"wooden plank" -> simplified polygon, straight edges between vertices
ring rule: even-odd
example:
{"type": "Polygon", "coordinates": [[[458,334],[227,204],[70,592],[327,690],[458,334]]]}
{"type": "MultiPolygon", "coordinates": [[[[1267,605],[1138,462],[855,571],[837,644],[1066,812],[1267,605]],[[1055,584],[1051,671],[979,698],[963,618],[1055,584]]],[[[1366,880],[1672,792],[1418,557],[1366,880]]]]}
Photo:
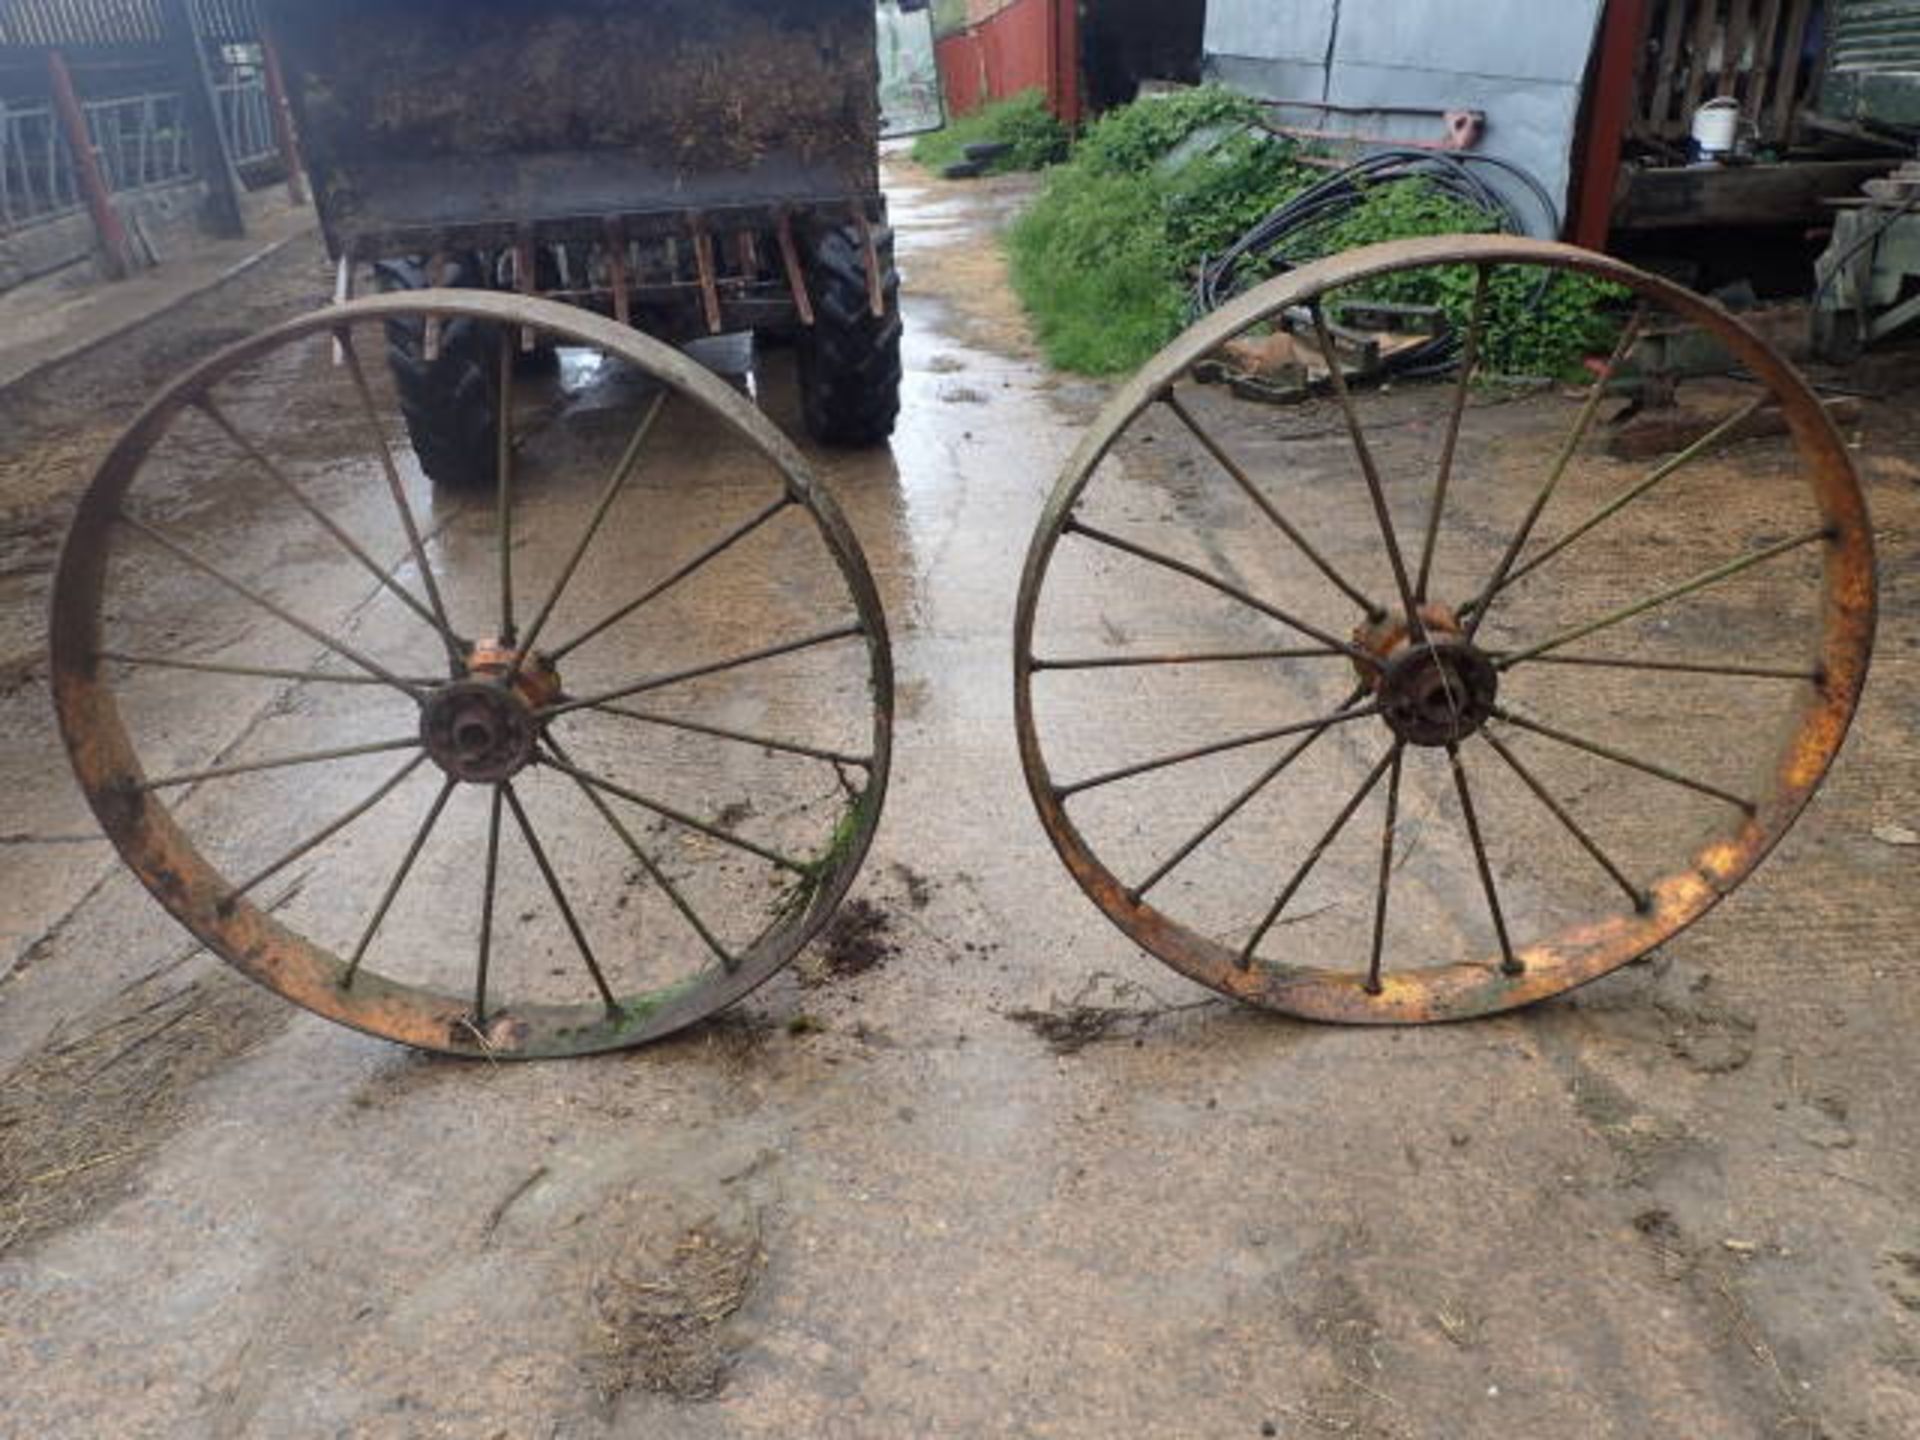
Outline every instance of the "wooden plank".
{"type": "Polygon", "coordinates": [[[1728,0],[1729,10],[1722,27],[1722,59],[1717,94],[1723,96],[1736,96],[1744,57],[1744,49],[1751,19],[1751,0],[1728,0]]]}
{"type": "Polygon", "coordinates": [[[1708,75],[1706,67],[1719,22],[1717,0],[1695,0],[1696,8],[1688,62],[1688,80],[1678,120],[1678,134],[1690,134],[1693,114],[1701,102],[1708,75]]]}
{"type": "Polygon", "coordinates": [[[1647,136],[1654,138],[1669,138],[1675,133],[1672,116],[1673,86],[1680,64],[1683,27],[1689,11],[1689,0],[1666,0],[1664,25],[1657,63],[1658,73],[1648,114],[1647,136]]]}
{"type": "MultiPolygon", "coordinates": [[[[1628,95],[1624,113],[1624,127],[1621,138],[1642,133],[1646,108],[1652,92],[1650,57],[1652,53],[1652,33],[1658,13],[1658,0],[1640,0],[1638,25],[1633,45],[1633,64],[1627,77],[1628,95]]],[[[1608,0],[1601,17],[1603,34],[1612,0],[1608,0]]]]}
{"type": "Polygon", "coordinates": [[[1762,141],[1772,138],[1764,117],[1768,101],[1777,82],[1775,78],[1775,58],[1782,5],[1780,0],[1766,0],[1761,9],[1755,52],[1755,65],[1752,78],[1745,96],[1742,112],[1758,127],[1762,141]]]}
{"type": "Polygon", "coordinates": [[[1802,77],[1804,43],[1812,0],[1792,0],[1783,37],[1782,57],[1773,101],[1770,131],[1777,143],[1790,144],[1794,138],[1796,105],[1802,77]]]}
{"type": "Polygon", "coordinates": [[[1613,217],[1615,229],[1641,231],[1732,226],[1812,224],[1823,218],[1825,199],[1854,194],[1866,180],[1885,173],[1889,161],[1880,159],[1741,166],[1713,166],[1633,170],[1613,217]]]}

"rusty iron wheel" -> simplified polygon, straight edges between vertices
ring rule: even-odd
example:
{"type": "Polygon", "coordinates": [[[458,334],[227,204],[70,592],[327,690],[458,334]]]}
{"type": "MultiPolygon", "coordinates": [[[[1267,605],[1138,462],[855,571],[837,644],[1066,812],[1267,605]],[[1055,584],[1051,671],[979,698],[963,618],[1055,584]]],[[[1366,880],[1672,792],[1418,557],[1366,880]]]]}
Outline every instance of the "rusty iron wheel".
{"type": "Polygon", "coordinates": [[[1122,931],[1168,965],[1220,993],[1296,1016],[1345,1023],[1417,1023],[1490,1014],[1566,991],[1642,956],[1702,915],[1753,871],[1803,809],[1841,746],[1864,682],[1874,629],[1875,577],[1869,518],[1845,444],[1807,383],[1766,344],[1719,305],[1611,259],[1555,243],[1496,236],[1452,236],[1375,245],[1312,264],[1255,288],[1177,338],[1114,396],[1064,467],[1032,542],[1018,597],[1014,651],[1016,724],[1024,771],[1044,829],[1081,888],[1122,931]],[[1504,438],[1479,415],[1502,398],[1476,371],[1500,296],[1538,298],[1568,273],[1599,281],[1613,352],[1567,424],[1504,438]],[[1704,342],[1747,387],[1747,402],[1652,468],[1592,455],[1601,406],[1632,381],[1658,387],[1662,356],[1704,342]],[[1346,308],[1433,294],[1442,279],[1458,299],[1450,374],[1374,387],[1319,357],[1357,353],[1337,325],[1346,308]],[[1289,333],[1316,397],[1305,409],[1259,409],[1195,380],[1229,340],[1289,333]],[[1769,421],[1789,438],[1740,470],[1697,465],[1769,421]],[[1633,558],[1621,566],[1587,537],[1606,528],[1633,558]],[[1177,749],[1163,737],[1175,721],[1197,732],[1177,749]]]}
{"type": "Polygon", "coordinates": [[[506,1058],[568,1056],[631,1046],[671,1033],[735,1001],[783,967],[826,922],[859,869],[879,818],[889,767],[893,678],[877,589],[851,530],[798,451],[752,403],[678,351],[589,312],[528,297],[442,289],[365,298],[299,318],[232,345],[162,388],[119,439],[83,495],[59,562],[50,650],[58,718],[81,787],[121,856],[156,898],[207,947],[259,983],[328,1019],[425,1050],[506,1058]],[[499,356],[496,484],[479,493],[435,494],[410,458],[390,377],[364,360],[393,325],[431,334],[457,320],[482,327],[499,356]],[[574,374],[583,420],[565,427],[514,388],[515,358],[528,344],[564,347],[574,374]],[[252,717],[238,742],[210,752],[186,731],[235,706],[252,717]],[[686,431],[661,475],[656,432],[686,431]]]}

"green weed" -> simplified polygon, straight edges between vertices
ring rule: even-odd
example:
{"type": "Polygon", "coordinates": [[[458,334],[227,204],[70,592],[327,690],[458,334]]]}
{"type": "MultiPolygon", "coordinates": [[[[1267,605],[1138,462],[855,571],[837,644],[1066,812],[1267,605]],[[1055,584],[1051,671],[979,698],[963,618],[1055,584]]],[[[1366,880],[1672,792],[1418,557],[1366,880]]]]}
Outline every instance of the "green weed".
{"type": "MultiPolygon", "coordinates": [[[[1627,293],[1622,288],[1584,276],[1529,267],[1502,267],[1491,272],[1480,347],[1480,372],[1505,377],[1576,378],[1585,355],[1608,347],[1619,326],[1611,304],[1627,293]]],[[[1292,259],[1302,261],[1387,241],[1425,235],[1492,232],[1492,218],[1423,181],[1384,186],[1292,259]]],[[[1344,299],[1439,306],[1461,335],[1471,321],[1476,280],[1472,266],[1431,267],[1378,277],[1328,295],[1330,306],[1344,299]]]]}
{"type": "Polygon", "coordinates": [[[1153,166],[1190,137],[1206,129],[1243,127],[1259,123],[1260,109],[1250,98],[1222,86],[1204,86],[1167,95],[1149,97],[1109,111],[1089,128],[1074,152],[1074,163],[1087,169],[1112,174],[1136,174],[1153,166]]]}
{"type": "Polygon", "coordinates": [[[1136,368],[1181,327],[1191,269],[1201,257],[1229,243],[1282,196],[1311,182],[1293,147],[1248,130],[1259,114],[1252,100],[1222,87],[1203,87],[1114,109],[1089,128],[1068,164],[1049,170],[1045,187],[1008,235],[1013,282],[1051,364],[1085,374],[1112,374],[1136,368]],[[1212,143],[1177,168],[1162,163],[1189,141],[1210,131],[1212,143]]]}
{"type": "MultiPolygon", "coordinates": [[[[1181,329],[1194,275],[1204,259],[1225,249],[1267,213],[1327,173],[1305,163],[1300,149],[1257,129],[1258,108],[1245,97],[1218,87],[1201,88],[1116,109],[1091,126],[1067,163],[1049,170],[1043,189],[1007,235],[1013,282],[1049,361],[1059,368],[1097,375],[1127,372],[1145,361],[1181,329]],[[1203,134],[1190,155],[1167,158],[1203,134]]],[[[1492,277],[1481,351],[1485,371],[1508,376],[1566,376],[1595,348],[1603,348],[1616,323],[1609,307],[1618,289],[1580,276],[1558,273],[1543,287],[1538,269],[1503,268],[1492,277]]],[[[1303,236],[1286,257],[1296,263],[1382,241],[1426,235],[1485,232],[1495,228],[1492,218],[1422,180],[1379,185],[1357,208],[1303,236]]],[[[1441,306],[1458,331],[1470,318],[1475,279],[1468,267],[1441,267],[1367,281],[1343,298],[1441,306]]]]}
{"type": "Polygon", "coordinates": [[[1142,175],[1102,174],[1073,165],[1054,171],[1047,189],[1011,229],[1008,239],[1013,287],[1034,321],[1036,334],[1049,360],[1058,367],[1087,374],[1109,374],[1136,368],[1178,330],[1185,305],[1156,183],[1142,175]]]}
{"type": "Polygon", "coordinates": [[[951,119],[944,128],[920,136],[915,142],[911,154],[916,163],[937,171],[965,159],[965,147],[970,144],[985,142],[1010,143],[1013,148],[987,165],[986,173],[1037,170],[1066,158],[1070,137],[1048,107],[1044,93],[1036,87],[963,116],[951,119]]]}

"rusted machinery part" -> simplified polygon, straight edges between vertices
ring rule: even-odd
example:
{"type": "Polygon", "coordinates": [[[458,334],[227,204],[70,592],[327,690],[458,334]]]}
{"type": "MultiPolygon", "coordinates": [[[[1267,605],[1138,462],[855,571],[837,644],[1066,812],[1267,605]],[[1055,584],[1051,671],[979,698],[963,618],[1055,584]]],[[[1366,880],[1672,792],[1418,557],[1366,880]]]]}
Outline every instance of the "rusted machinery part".
{"type": "MultiPolygon", "coordinates": [[[[80,501],[58,565],[51,623],[51,667],[58,718],[73,766],[95,814],[124,859],[150,892],[209,949],[258,982],[328,1019],[422,1049],[500,1059],[578,1055],[632,1046],[669,1034],[740,999],[788,963],[829,918],[861,866],[877,823],[888,782],[892,718],[892,673],[888,636],[877,590],[853,532],[798,450],[769,420],[712,373],[669,346],[587,311],[532,297],[464,290],[426,290],[354,300],[280,324],[221,351],[161,389],[120,436],[80,501]],[[853,610],[853,618],[823,638],[862,641],[870,690],[871,726],[868,753],[848,758],[860,772],[853,799],[829,846],[802,874],[793,898],[751,943],[650,994],[602,996],[577,1004],[497,1004],[398,982],[350,963],[291,929],[209,863],[149,781],[103,668],[102,619],[113,530],[126,518],[121,507],[149,455],[184,411],[208,403],[212,386],[289,344],[422,317],[431,325],[466,317],[496,325],[504,337],[531,331],[559,344],[591,347],[635,367],[743,438],[770,462],[782,491],[765,512],[796,505],[809,515],[853,610]]],[[[419,754],[440,766],[448,792],[457,783],[494,784],[496,833],[503,799],[517,810],[516,796],[495,783],[526,767],[567,765],[545,734],[548,708],[589,702],[557,698],[558,675],[523,630],[520,659],[503,637],[463,641],[445,683],[390,676],[421,704],[419,754]]],[[[408,602],[426,616],[420,596],[408,602]]]]}
{"type": "MultiPolygon", "coordinates": [[[[1755,869],[1797,817],[1826,773],[1844,738],[1864,683],[1875,625],[1875,566],[1868,514],[1846,446],[1820,402],[1793,368],[1721,306],[1613,259],[1558,243],[1499,236],[1448,236],[1392,242],[1343,253],[1266,282],[1179,336],[1113,397],[1067,462],[1032,541],[1020,586],[1014,643],[1016,725],[1028,788],[1050,840],[1082,889],[1123,932],[1173,968],[1220,993],[1300,1017],[1343,1023],[1421,1023],[1497,1013],[1565,991],[1627,964],[1697,920],[1755,869]],[[1818,543],[1823,558],[1817,659],[1799,673],[1790,733],[1771,768],[1768,792],[1664,877],[1637,888],[1638,901],[1542,940],[1507,942],[1507,953],[1483,961],[1380,969],[1378,913],[1372,964],[1340,969],[1268,959],[1204,933],[1145,900],[1102,859],[1066,811],[1076,786],[1057,783],[1036,720],[1032,682],[1049,664],[1035,656],[1036,617],[1056,549],[1069,533],[1090,533],[1074,510],[1116,440],[1152,406],[1177,396],[1174,385],[1233,337],[1339,289],[1402,270],[1460,266],[1543,266],[1612,282],[1710,334],[1753,376],[1783,411],[1821,527],[1734,563],[1730,570],[1798,545],[1818,543]]],[[[1458,752],[1489,719],[1506,720],[1494,693],[1498,681],[1456,615],[1403,585],[1395,605],[1377,608],[1352,638],[1330,637],[1353,658],[1362,680],[1338,718],[1368,701],[1389,732],[1389,749],[1355,803],[1390,769],[1393,789],[1408,745],[1444,745],[1459,779],[1458,752]],[[1422,626],[1408,624],[1409,608],[1420,611],[1422,626]]],[[[1503,942],[1505,937],[1484,845],[1461,779],[1463,819],[1503,942]]],[[[1357,424],[1348,395],[1336,387],[1350,425],[1357,424]]],[[[1511,553],[1484,594],[1499,590],[1511,553]]]]}

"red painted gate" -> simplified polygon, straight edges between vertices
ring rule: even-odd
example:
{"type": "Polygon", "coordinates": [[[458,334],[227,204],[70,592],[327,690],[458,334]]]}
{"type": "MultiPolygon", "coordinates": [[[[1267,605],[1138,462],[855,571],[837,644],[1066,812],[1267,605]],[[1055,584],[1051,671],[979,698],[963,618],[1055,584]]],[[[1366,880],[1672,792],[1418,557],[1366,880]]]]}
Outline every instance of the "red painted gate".
{"type": "Polygon", "coordinates": [[[938,41],[937,49],[949,113],[966,114],[985,103],[1037,88],[1045,91],[1056,114],[1068,125],[1076,124],[1080,116],[1079,26],[1076,0],[1009,0],[995,9],[976,0],[970,10],[976,15],[963,30],[938,41]]]}

